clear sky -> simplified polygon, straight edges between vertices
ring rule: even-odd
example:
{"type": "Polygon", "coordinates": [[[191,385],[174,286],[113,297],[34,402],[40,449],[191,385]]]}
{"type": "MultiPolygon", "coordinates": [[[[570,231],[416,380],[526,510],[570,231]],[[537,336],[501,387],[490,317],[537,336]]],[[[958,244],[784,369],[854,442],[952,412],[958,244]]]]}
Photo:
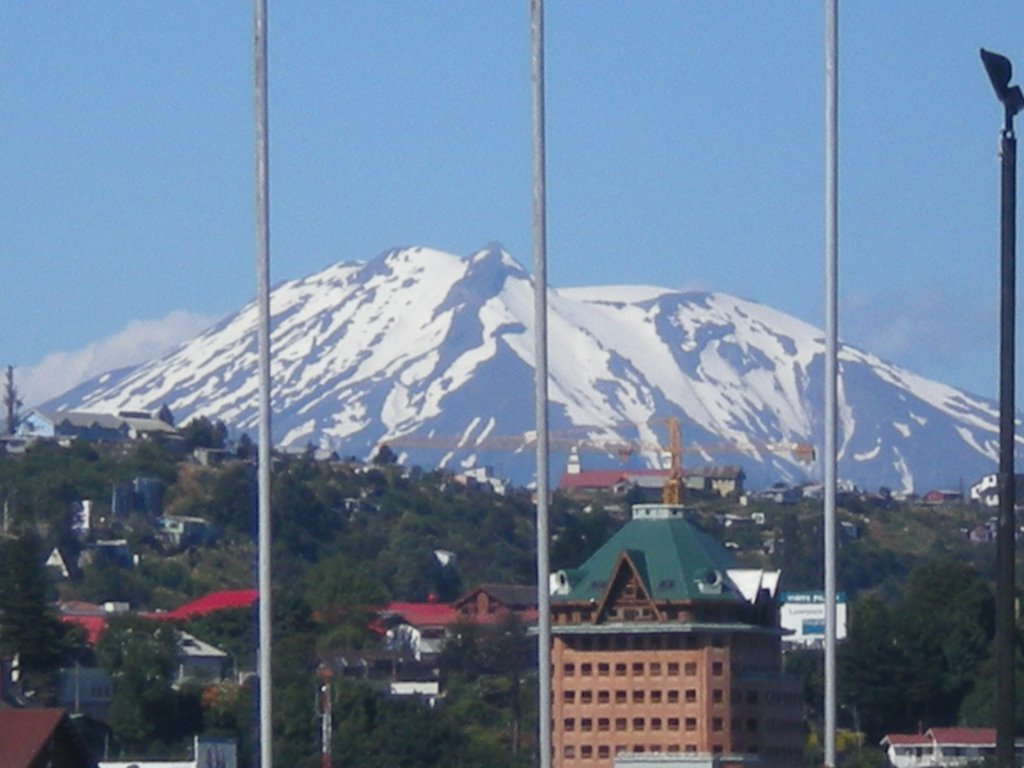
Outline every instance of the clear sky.
{"type": "MultiPolygon", "coordinates": [[[[250,301],[255,293],[251,2],[99,1],[0,4],[0,263],[5,287],[0,302],[0,365],[15,364],[28,404],[85,376],[150,356],[250,301]]],[[[822,2],[742,3],[663,0],[546,0],[549,279],[553,287],[629,283],[715,290],[753,299],[823,326],[824,11],[822,2]]],[[[529,19],[527,0],[269,1],[272,281],[304,276],[337,261],[365,260],[392,246],[424,245],[466,255],[496,240],[526,267],[531,267],[529,19]]],[[[994,397],[997,387],[999,130],[1002,116],[977,54],[982,45],[1024,63],[1024,4],[1008,0],[903,2],[857,0],[840,7],[840,336],[931,378],[994,397]]]]}

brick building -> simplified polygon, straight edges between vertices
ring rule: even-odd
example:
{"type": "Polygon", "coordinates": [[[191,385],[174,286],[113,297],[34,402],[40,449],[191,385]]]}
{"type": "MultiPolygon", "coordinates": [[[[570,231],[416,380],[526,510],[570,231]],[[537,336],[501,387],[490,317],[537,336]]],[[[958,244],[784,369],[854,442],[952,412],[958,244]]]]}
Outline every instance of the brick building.
{"type": "Polygon", "coordinates": [[[778,572],[735,568],[727,550],[691,524],[683,507],[660,504],[634,506],[633,519],[579,568],[557,572],[552,578],[552,724],[553,764],[559,768],[608,768],[632,764],[650,766],[794,766],[802,762],[803,730],[800,681],[783,675],[777,599],[778,572]]]}

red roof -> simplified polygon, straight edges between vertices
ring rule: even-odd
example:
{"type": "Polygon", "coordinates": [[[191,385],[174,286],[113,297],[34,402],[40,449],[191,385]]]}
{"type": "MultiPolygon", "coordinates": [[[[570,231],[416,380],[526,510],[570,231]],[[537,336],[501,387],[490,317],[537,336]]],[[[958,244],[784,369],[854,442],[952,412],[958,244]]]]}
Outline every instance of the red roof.
{"type": "Polygon", "coordinates": [[[172,611],[143,614],[148,618],[164,620],[175,620],[192,618],[196,616],[201,616],[227,609],[251,607],[258,599],[258,590],[226,590],[212,593],[177,608],[172,611]]]}
{"type": "Polygon", "coordinates": [[[994,746],[996,742],[996,730],[992,728],[947,727],[949,728],[931,728],[928,732],[938,744],[963,745],[983,745],[994,746]]]}
{"type": "Polygon", "coordinates": [[[440,626],[447,626],[457,623],[460,618],[456,610],[449,604],[430,602],[419,603],[411,602],[392,602],[382,609],[381,613],[399,615],[409,624],[419,627],[440,626]]]}
{"type": "Polygon", "coordinates": [[[0,764],[6,768],[28,768],[54,733],[65,713],[62,709],[2,709],[0,713],[0,764]]]}
{"type": "Polygon", "coordinates": [[[610,489],[620,483],[627,482],[632,482],[631,478],[648,477],[667,478],[670,474],[668,470],[656,469],[614,469],[610,470],[587,470],[576,473],[563,473],[558,486],[563,489],[598,488],[610,489]]]}
{"type": "Polygon", "coordinates": [[[882,740],[883,744],[887,743],[891,745],[931,745],[931,740],[923,734],[887,734],[882,740]]]}
{"type": "Polygon", "coordinates": [[[72,625],[82,627],[86,634],[86,642],[94,647],[107,627],[107,620],[106,616],[100,615],[83,615],[63,614],[59,616],[61,622],[72,625]]]}

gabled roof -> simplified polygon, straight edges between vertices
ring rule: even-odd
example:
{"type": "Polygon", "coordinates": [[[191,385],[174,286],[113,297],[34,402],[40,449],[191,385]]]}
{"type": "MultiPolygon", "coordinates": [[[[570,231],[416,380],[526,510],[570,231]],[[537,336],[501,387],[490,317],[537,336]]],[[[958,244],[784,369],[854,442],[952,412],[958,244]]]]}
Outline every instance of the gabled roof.
{"type": "Polygon", "coordinates": [[[566,572],[568,589],[556,591],[552,600],[577,601],[603,600],[609,582],[615,574],[623,552],[627,554],[650,597],[654,602],[671,601],[708,600],[736,602],[744,599],[726,575],[733,562],[731,555],[719,543],[693,526],[686,518],[682,509],[661,505],[638,505],[634,510],[634,519],[629,522],[577,569],[566,572]],[[636,517],[640,509],[666,510],[679,515],[666,517],[636,517]]]}
{"type": "Polygon", "coordinates": [[[539,601],[536,586],[508,584],[482,584],[469,591],[457,599],[453,604],[456,608],[476,599],[477,594],[485,593],[508,608],[521,610],[536,607],[539,601]]]}
{"type": "Polygon", "coordinates": [[[31,768],[48,742],[59,735],[71,744],[70,751],[77,759],[74,765],[87,766],[95,765],[84,746],[77,737],[66,716],[66,712],[61,709],[2,709],[0,713],[0,766],[7,768],[31,768]]]}
{"type": "Polygon", "coordinates": [[[936,743],[942,745],[973,746],[996,745],[996,730],[991,728],[949,727],[947,728],[930,728],[926,735],[930,734],[936,743]]]}
{"type": "Polygon", "coordinates": [[[445,627],[457,623],[460,617],[453,607],[448,604],[432,602],[391,602],[380,613],[389,614],[401,617],[406,623],[420,628],[433,627],[445,627]]]}
{"type": "Polygon", "coordinates": [[[246,590],[225,590],[211,593],[168,612],[147,614],[147,618],[152,618],[169,620],[184,619],[200,616],[226,609],[251,607],[258,599],[259,595],[258,590],[248,589],[246,590]]]}

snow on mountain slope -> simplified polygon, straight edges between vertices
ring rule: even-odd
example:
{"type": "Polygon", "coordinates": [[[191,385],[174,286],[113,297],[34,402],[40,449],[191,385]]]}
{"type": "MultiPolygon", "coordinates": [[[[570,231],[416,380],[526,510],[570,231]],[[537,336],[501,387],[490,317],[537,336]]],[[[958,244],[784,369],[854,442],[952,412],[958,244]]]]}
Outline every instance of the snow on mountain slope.
{"type": "MultiPolygon", "coordinates": [[[[528,442],[508,439],[533,430],[533,289],[529,274],[495,244],[465,258],[421,247],[390,250],[365,263],[338,264],[305,278],[280,284],[271,294],[274,441],[288,448],[312,444],[367,457],[381,441],[389,441],[416,462],[490,463],[517,481],[528,482],[534,472],[528,442]]],[[[801,463],[780,446],[821,442],[824,335],[815,327],[760,304],[717,293],[679,292],[652,286],[578,287],[550,292],[548,331],[552,430],[590,441],[625,440],[648,446],[664,441],[662,420],[679,417],[688,451],[683,463],[742,463],[753,487],[780,479],[815,479],[819,467],[801,463]]],[[[865,487],[927,490],[995,470],[997,412],[993,403],[905,371],[862,350],[841,347],[840,476],[865,487]]],[[[236,431],[257,432],[256,306],[252,303],[167,356],[126,372],[109,373],[51,402],[47,407],[101,410],[154,410],[168,404],[181,424],[198,415],[221,419],[236,431]]]]}

